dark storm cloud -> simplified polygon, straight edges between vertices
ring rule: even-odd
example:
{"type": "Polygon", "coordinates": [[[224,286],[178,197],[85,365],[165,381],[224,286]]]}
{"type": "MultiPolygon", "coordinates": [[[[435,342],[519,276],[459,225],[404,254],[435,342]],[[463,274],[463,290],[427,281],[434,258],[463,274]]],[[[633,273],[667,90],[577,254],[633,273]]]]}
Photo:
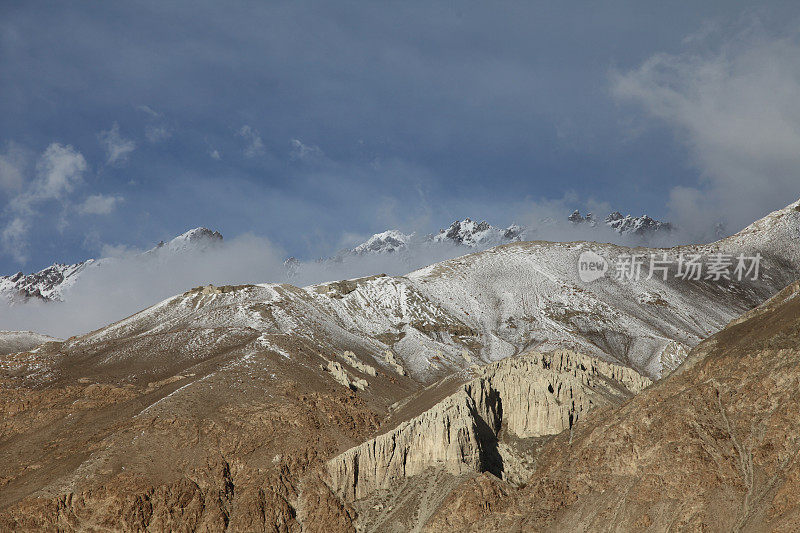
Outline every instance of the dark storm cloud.
{"type": "MultiPolygon", "coordinates": [[[[598,201],[619,210],[667,215],[664,199],[677,187],[697,188],[698,170],[687,164],[685,144],[668,127],[654,126],[620,111],[608,72],[632,73],[658,53],[681,55],[685,39],[717,20],[722,26],[745,11],[746,2],[628,2],[513,2],[473,3],[276,2],[260,3],[180,2],[61,3],[5,2],[0,8],[0,127],[2,202],[37,176],[14,153],[41,154],[53,143],[71,147],[85,158],[88,168],[69,202],[84,206],[90,197],[125,198],[110,210],[94,200],[93,217],[43,213],[26,221],[27,271],[55,261],[74,261],[99,252],[84,243],[146,246],[195,226],[211,226],[232,237],[249,231],[268,237],[294,255],[313,257],[333,253],[346,234],[367,235],[393,225],[405,230],[433,231],[459,217],[485,218],[498,225],[536,216],[525,207],[547,204],[577,190],[574,208],[598,201]]],[[[775,3],[766,10],[771,20],[797,20],[792,3],[775,3]]],[[[1,272],[20,267],[11,253],[0,257],[1,272]]],[[[13,222],[13,210],[6,205],[0,219],[5,229],[13,222]]]]}

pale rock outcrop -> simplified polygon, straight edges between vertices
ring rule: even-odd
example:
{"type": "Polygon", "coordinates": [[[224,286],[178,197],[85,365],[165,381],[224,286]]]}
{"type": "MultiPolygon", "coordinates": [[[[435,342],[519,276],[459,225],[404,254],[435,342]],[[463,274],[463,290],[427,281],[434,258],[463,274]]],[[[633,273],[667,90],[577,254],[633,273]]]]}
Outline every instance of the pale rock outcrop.
{"type": "Polygon", "coordinates": [[[355,500],[365,497],[377,489],[386,488],[395,480],[416,475],[432,467],[441,468],[452,474],[489,471],[503,477],[504,461],[512,463],[519,459],[508,456],[507,447],[498,445],[498,438],[502,430],[518,438],[525,438],[556,434],[571,427],[590,410],[600,405],[621,402],[649,385],[651,381],[631,369],[565,350],[545,354],[533,352],[498,362],[476,370],[477,376],[465,384],[457,391],[418,416],[403,422],[393,429],[345,452],[328,462],[329,480],[334,491],[343,497],[355,500]]]}
{"type": "Polygon", "coordinates": [[[394,354],[390,349],[385,352],[385,357],[386,361],[395,372],[401,376],[405,376],[406,372],[403,366],[399,364],[399,363],[394,354]]]}
{"type": "Polygon", "coordinates": [[[629,368],[613,364],[588,356],[564,350],[544,354],[532,352],[522,357],[501,361],[483,368],[483,375],[474,381],[484,382],[502,398],[503,406],[502,417],[506,428],[513,435],[524,438],[556,434],[568,429],[591,409],[614,400],[621,400],[640,391],[652,382],[629,368]]]}
{"type": "Polygon", "coordinates": [[[372,376],[376,376],[377,372],[375,368],[357,359],[352,351],[345,351],[341,356],[349,365],[359,371],[372,376]]]}
{"type": "Polygon", "coordinates": [[[476,413],[478,407],[473,399],[464,389],[437,404],[428,412],[403,423],[391,432],[384,434],[351,449],[330,461],[328,465],[333,489],[346,498],[358,499],[370,493],[377,488],[384,487],[396,479],[420,474],[427,468],[434,465],[443,467],[453,474],[481,470],[483,445],[487,438],[477,435],[480,429],[477,421],[484,418],[476,413]]]}
{"type": "Polygon", "coordinates": [[[365,379],[356,377],[351,377],[340,363],[335,361],[328,361],[328,366],[320,365],[320,367],[330,373],[334,380],[346,387],[353,389],[364,390],[368,387],[368,383],[365,379]]]}

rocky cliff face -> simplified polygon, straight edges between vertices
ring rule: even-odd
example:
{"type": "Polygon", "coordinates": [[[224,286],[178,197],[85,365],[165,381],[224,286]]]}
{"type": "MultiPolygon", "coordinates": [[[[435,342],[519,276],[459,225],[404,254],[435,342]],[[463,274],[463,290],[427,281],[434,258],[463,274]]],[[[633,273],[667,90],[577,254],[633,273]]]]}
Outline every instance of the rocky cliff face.
{"type": "Polygon", "coordinates": [[[465,484],[450,497],[428,523],[428,531],[697,531],[724,532],[797,531],[800,515],[800,411],[800,284],[794,283],[771,300],[740,318],[695,348],[679,369],[621,406],[602,410],[570,434],[558,435],[543,448],[535,473],[524,488],[516,489],[507,486],[489,493],[480,483],[465,484]],[[471,521],[454,521],[450,517],[478,494],[489,496],[485,509],[471,509],[471,521]]]}
{"type": "Polygon", "coordinates": [[[565,350],[544,354],[533,352],[474,370],[475,376],[457,391],[423,413],[402,423],[394,429],[349,450],[328,462],[331,486],[339,495],[352,500],[362,498],[403,478],[418,475],[430,468],[444,469],[452,475],[488,471],[500,477],[508,477],[507,466],[519,462],[510,449],[499,442],[501,430],[517,440],[556,434],[570,428],[595,407],[624,400],[650,384],[650,380],[630,369],[565,350]]]}

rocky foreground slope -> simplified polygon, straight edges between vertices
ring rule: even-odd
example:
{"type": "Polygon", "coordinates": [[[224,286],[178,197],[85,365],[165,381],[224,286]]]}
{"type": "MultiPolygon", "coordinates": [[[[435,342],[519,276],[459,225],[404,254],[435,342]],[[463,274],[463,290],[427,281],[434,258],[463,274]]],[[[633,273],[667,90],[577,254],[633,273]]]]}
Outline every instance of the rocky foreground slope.
{"type": "Polygon", "coordinates": [[[525,481],[531,476],[537,449],[551,436],[571,429],[597,407],[621,403],[651,384],[650,380],[632,370],[569,351],[546,353],[530,352],[470,371],[470,379],[451,394],[435,403],[430,400],[453,386],[454,377],[436,384],[394,406],[390,418],[383,426],[381,434],[327,461],[326,482],[342,501],[356,508],[355,524],[360,531],[409,531],[420,528],[429,517],[435,503],[448,494],[442,487],[483,472],[514,484],[525,481]],[[427,403],[434,404],[414,417],[408,417],[427,403]],[[430,487],[430,479],[438,480],[430,487]]]}
{"type": "Polygon", "coordinates": [[[800,302],[800,283],[794,283],[768,302],[740,318],[693,350],[687,361],[676,372],[647,389],[622,406],[602,408],[570,434],[561,434],[542,449],[527,486],[517,489],[486,478],[468,483],[455,490],[427,524],[427,531],[796,531],[800,520],[800,302]]]}
{"type": "Polygon", "coordinates": [[[34,351],[7,355],[0,365],[0,406],[3,423],[0,427],[0,488],[0,529],[151,530],[317,531],[322,527],[343,532],[375,522],[421,525],[430,513],[421,513],[409,523],[388,512],[377,518],[362,507],[407,480],[412,484],[440,473],[455,478],[487,471],[512,482],[528,476],[538,438],[560,432],[581,420],[595,407],[622,402],[651,382],[632,370],[570,352],[532,353],[454,375],[423,389],[394,364],[370,365],[350,351],[321,354],[302,342],[264,350],[254,332],[230,327],[210,344],[192,343],[195,334],[148,335],[140,339],[97,337],[46,343],[34,351]],[[157,350],[166,342],[173,343],[169,351],[157,350]]]}

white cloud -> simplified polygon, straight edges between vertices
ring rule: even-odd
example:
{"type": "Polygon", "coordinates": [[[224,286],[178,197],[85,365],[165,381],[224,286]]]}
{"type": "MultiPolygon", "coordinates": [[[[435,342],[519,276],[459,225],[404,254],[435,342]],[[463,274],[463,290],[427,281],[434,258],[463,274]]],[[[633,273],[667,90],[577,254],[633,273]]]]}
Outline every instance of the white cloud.
{"type": "Polygon", "coordinates": [[[179,253],[161,253],[140,255],[140,251],[125,247],[103,246],[103,256],[107,259],[86,270],[65,295],[65,302],[45,305],[34,302],[12,307],[0,306],[0,324],[9,329],[30,329],[63,337],[86,332],[132,314],[163,299],[197,286],[206,284],[223,285],[266,282],[291,283],[301,286],[328,280],[345,279],[383,272],[391,275],[405,273],[430,263],[462,255],[463,248],[445,245],[417,250],[413,253],[394,256],[377,256],[349,257],[340,262],[303,261],[290,279],[284,263],[286,252],[264,239],[249,235],[243,235],[202,251],[187,249],[179,253]]]}
{"type": "MultiPolygon", "coordinates": [[[[734,231],[772,210],[785,206],[800,196],[800,46],[797,35],[789,37],[767,36],[757,30],[738,33],[709,52],[698,53],[690,51],[675,55],[659,54],[650,58],[637,68],[625,73],[615,74],[612,79],[613,94],[618,98],[636,103],[650,116],[671,126],[686,144],[701,176],[696,186],[674,188],[668,202],[673,220],[682,226],[693,225],[708,231],[715,221],[724,221],[734,231]]],[[[687,41],[694,46],[713,32],[702,32],[687,41]]]]}
{"type": "Polygon", "coordinates": [[[0,234],[0,240],[5,251],[19,263],[25,263],[27,259],[25,239],[28,229],[28,225],[23,217],[15,217],[5,226],[0,234]]]}
{"type": "Polygon", "coordinates": [[[98,137],[106,152],[108,164],[116,164],[124,162],[130,153],[135,149],[136,145],[134,141],[123,137],[120,133],[120,129],[118,123],[114,122],[112,126],[109,130],[101,131],[98,137]]]}
{"type": "MultiPolygon", "coordinates": [[[[150,124],[145,127],[145,137],[147,141],[154,144],[165,140],[171,137],[173,132],[167,125],[165,125],[163,120],[158,120],[163,118],[163,114],[146,105],[139,105],[136,109],[144,113],[148,116],[150,124]]],[[[116,122],[112,130],[117,129],[117,135],[119,135],[118,128],[116,122]]],[[[135,145],[130,147],[129,153],[135,148],[135,145]]]]}
{"type": "Polygon", "coordinates": [[[79,213],[87,215],[89,214],[100,215],[110,214],[115,208],[117,204],[124,200],[121,196],[112,196],[100,194],[90,195],[78,208],[79,213]]]}
{"type": "Polygon", "coordinates": [[[324,156],[323,152],[317,145],[308,145],[297,139],[291,139],[290,142],[291,147],[290,156],[293,159],[310,159],[324,156]]]}
{"type": "Polygon", "coordinates": [[[157,143],[165,140],[171,137],[172,133],[166,126],[162,125],[150,125],[145,128],[145,136],[148,141],[152,143],[157,143]]]}
{"type": "Polygon", "coordinates": [[[216,149],[211,149],[209,153],[210,157],[216,160],[221,160],[221,153],[216,149]]]}
{"type": "Polygon", "coordinates": [[[20,146],[13,142],[9,142],[4,152],[0,153],[0,190],[16,191],[22,188],[24,181],[24,174],[27,161],[26,153],[20,146]]]}
{"type": "Polygon", "coordinates": [[[26,239],[32,218],[37,214],[37,205],[50,201],[66,202],[66,197],[82,180],[82,175],[88,167],[85,158],[71,146],[52,142],[37,160],[35,178],[22,191],[9,201],[7,209],[11,219],[4,227],[0,235],[0,241],[3,251],[20,262],[26,261],[26,239]]]}
{"type": "Polygon", "coordinates": [[[147,105],[141,105],[137,106],[138,110],[143,112],[153,118],[159,118],[163,115],[162,114],[156,111],[147,105]]]}
{"type": "Polygon", "coordinates": [[[244,155],[247,157],[256,157],[264,154],[265,150],[263,142],[257,130],[248,125],[244,125],[240,129],[237,134],[245,140],[246,144],[244,151],[244,155]]]}
{"type": "Polygon", "coordinates": [[[81,176],[88,166],[83,156],[70,145],[65,146],[58,143],[52,143],[41,156],[36,164],[37,178],[33,183],[32,198],[35,201],[60,198],[66,193],[71,192],[77,183],[81,182],[81,176]]]}

